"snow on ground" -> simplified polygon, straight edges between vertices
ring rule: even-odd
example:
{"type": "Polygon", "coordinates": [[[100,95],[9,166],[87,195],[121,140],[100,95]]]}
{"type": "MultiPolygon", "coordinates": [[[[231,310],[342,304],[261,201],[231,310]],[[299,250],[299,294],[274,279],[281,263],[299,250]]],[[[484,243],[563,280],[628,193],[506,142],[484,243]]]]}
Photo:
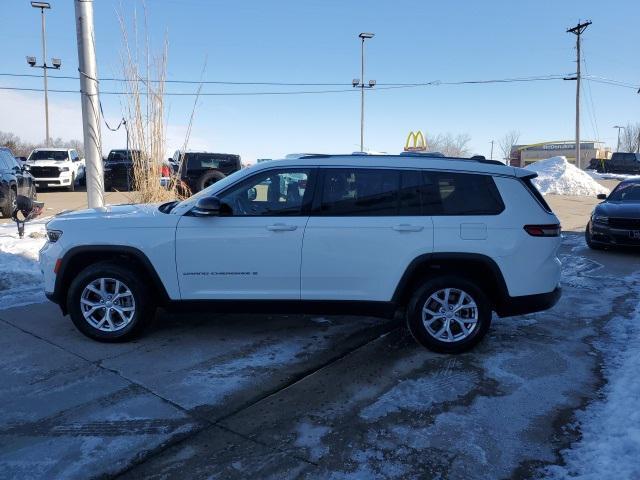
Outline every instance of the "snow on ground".
{"type": "Polygon", "coordinates": [[[599,173],[595,170],[585,170],[592,178],[597,179],[621,180],[625,180],[630,178],[639,177],[638,175],[632,174],[625,174],[603,173],[599,173]]]}
{"type": "Polygon", "coordinates": [[[16,224],[10,221],[0,224],[0,310],[22,305],[45,302],[42,274],[38,263],[38,252],[45,242],[45,224],[49,218],[28,222],[25,226],[25,234],[23,239],[19,239],[16,224]]]}
{"type": "Polygon", "coordinates": [[[567,161],[566,157],[562,156],[558,156],[536,162],[529,165],[526,168],[538,173],[538,177],[533,180],[534,183],[543,195],[547,194],[570,195],[594,196],[600,193],[608,194],[610,190],[601,185],[588,174],[567,161]]]}
{"type": "MultiPolygon", "coordinates": [[[[565,464],[561,466],[546,467],[544,474],[545,478],[556,480],[599,480],[607,478],[616,479],[640,479],[640,410],[637,405],[640,398],[640,382],[637,375],[640,370],[640,304],[637,297],[629,301],[637,303],[630,318],[615,316],[609,320],[606,328],[611,338],[595,344],[604,354],[604,372],[607,383],[603,390],[601,399],[591,404],[577,416],[582,436],[581,440],[562,453],[565,464]]],[[[640,274],[635,274],[630,279],[636,286],[640,285],[640,274]]]]}

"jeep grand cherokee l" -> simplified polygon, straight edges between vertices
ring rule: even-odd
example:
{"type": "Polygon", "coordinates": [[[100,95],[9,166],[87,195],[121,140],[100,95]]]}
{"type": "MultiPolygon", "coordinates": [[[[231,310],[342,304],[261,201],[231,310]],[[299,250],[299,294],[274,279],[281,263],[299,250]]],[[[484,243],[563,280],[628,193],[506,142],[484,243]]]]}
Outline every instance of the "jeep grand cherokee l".
{"type": "Polygon", "coordinates": [[[316,155],[260,164],[234,173],[186,200],[158,205],[125,205],[60,214],[47,224],[48,241],[39,254],[47,296],[66,312],[80,331],[97,340],[110,342],[128,339],[140,333],[158,306],[183,308],[204,303],[213,311],[316,312],[370,314],[387,317],[403,311],[408,328],[419,343],[435,351],[457,353],[472,347],[488,332],[493,310],[501,317],[549,309],[559,298],[560,263],[556,255],[561,241],[559,222],[530,180],[536,173],[481,160],[396,156],[316,155]]]}

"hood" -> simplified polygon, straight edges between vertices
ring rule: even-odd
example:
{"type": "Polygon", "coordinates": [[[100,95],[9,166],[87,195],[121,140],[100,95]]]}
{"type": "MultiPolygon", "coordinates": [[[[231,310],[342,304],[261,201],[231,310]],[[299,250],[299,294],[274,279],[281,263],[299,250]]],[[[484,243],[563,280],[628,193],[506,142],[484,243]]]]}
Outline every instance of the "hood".
{"type": "Polygon", "coordinates": [[[149,217],[165,215],[158,210],[159,204],[125,204],[121,205],[108,205],[99,208],[70,211],[64,211],[56,215],[54,219],[81,219],[110,218],[114,219],[121,218],[134,218],[149,217]]]}
{"type": "Polygon", "coordinates": [[[62,160],[58,161],[54,160],[39,160],[33,161],[31,160],[26,162],[26,164],[33,167],[33,166],[42,167],[58,166],[62,167],[63,166],[67,166],[71,162],[68,160],[62,160]]]}
{"type": "Polygon", "coordinates": [[[640,203],[624,202],[604,202],[596,206],[594,213],[610,217],[640,219],[640,203]]]}

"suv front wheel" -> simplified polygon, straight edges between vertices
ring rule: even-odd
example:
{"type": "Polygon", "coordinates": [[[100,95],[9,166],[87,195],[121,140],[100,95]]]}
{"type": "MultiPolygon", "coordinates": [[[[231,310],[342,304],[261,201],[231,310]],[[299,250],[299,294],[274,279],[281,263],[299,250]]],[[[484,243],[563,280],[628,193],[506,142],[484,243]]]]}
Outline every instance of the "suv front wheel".
{"type": "Polygon", "coordinates": [[[106,342],[114,342],[130,340],[140,333],[153,317],[155,309],[147,288],[136,273],[115,263],[103,262],[88,267],[79,273],[71,284],[67,298],[68,311],[75,326],[85,335],[96,340],[106,342]]]}
{"type": "Polygon", "coordinates": [[[423,346],[431,350],[442,353],[460,353],[468,350],[477,344],[484,336],[490,327],[492,311],[489,301],[482,291],[472,282],[466,279],[454,276],[445,276],[426,281],[416,292],[410,301],[407,311],[407,325],[410,332],[416,341],[423,346]]]}

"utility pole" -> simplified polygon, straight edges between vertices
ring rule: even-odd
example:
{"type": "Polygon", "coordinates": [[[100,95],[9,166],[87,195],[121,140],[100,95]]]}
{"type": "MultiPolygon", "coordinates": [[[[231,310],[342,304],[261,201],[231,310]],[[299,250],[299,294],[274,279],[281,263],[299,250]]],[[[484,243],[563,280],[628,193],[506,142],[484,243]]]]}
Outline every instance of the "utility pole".
{"type": "Polygon", "coordinates": [[[46,34],[45,9],[51,9],[49,2],[32,1],[30,5],[34,8],[39,8],[41,11],[41,30],[42,52],[42,65],[36,65],[36,58],[32,56],[27,56],[27,63],[32,67],[43,68],[44,86],[45,114],[45,145],[50,146],[49,112],[48,105],[48,77],[47,73],[48,69],[59,69],[61,66],[61,60],[56,58],[52,58],[52,66],[47,65],[46,34]]]}
{"type": "Polygon", "coordinates": [[[572,33],[576,35],[577,66],[576,82],[576,166],[581,169],[580,134],[580,94],[581,72],[581,59],[580,55],[581,35],[584,31],[593,22],[587,21],[583,23],[579,22],[574,28],[567,29],[567,33],[572,33]]]}
{"type": "Polygon", "coordinates": [[[366,86],[364,77],[365,67],[364,52],[365,40],[373,38],[376,34],[364,32],[359,34],[359,38],[361,39],[361,79],[355,79],[351,82],[354,88],[360,87],[361,91],[361,107],[360,130],[360,151],[364,152],[364,93],[366,88],[372,88],[376,85],[376,80],[370,80],[366,86]]]}
{"type": "Polygon", "coordinates": [[[100,107],[99,100],[97,69],[95,51],[95,41],[93,14],[93,0],[75,0],[75,9],[81,97],[83,126],[83,134],[85,153],[85,169],[88,203],[89,208],[98,208],[104,206],[103,167],[101,153],[100,107]]]}
{"type": "Polygon", "coordinates": [[[491,150],[490,159],[493,160],[493,154],[494,144],[494,140],[492,140],[490,141],[491,145],[491,150]]]}
{"type": "Polygon", "coordinates": [[[616,152],[619,152],[620,150],[620,130],[624,130],[626,128],[622,126],[614,126],[613,128],[617,129],[618,133],[617,134],[617,145],[616,152]]]}

